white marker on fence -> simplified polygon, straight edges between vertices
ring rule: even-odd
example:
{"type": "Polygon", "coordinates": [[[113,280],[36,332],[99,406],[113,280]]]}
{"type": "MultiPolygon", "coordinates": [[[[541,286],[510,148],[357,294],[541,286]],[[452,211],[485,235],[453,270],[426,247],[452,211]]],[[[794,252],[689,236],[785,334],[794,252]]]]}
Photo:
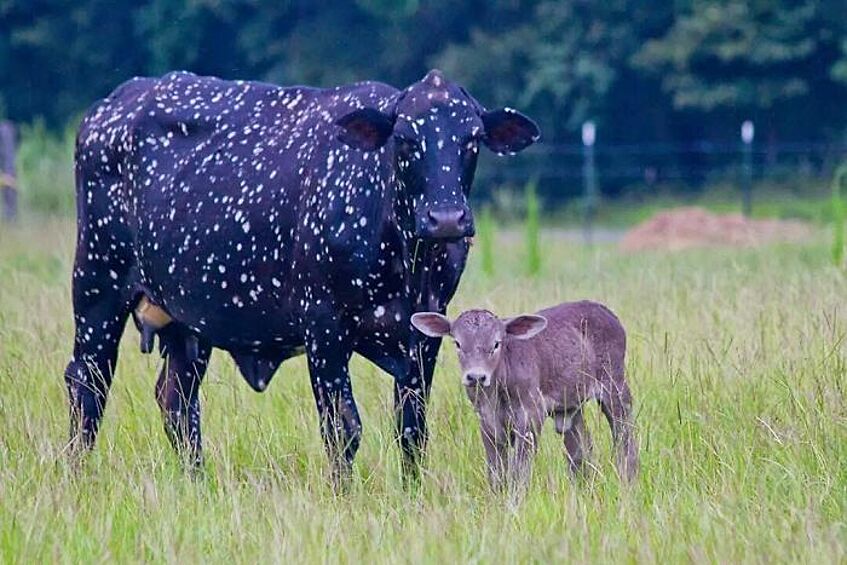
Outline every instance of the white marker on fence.
{"type": "Polygon", "coordinates": [[[582,128],[583,155],[584,157],[583,167],[584,189],[584,234],[586,243],[591,245],[592,239],[593,222],[597,204],[597,179],[593,148],[596,140],[596,127],[594,122],[590,120],[583,123],[582,128]]]}
{"type": "Polygon", "coordinates": [[[746,120],[742,123],[741,130],[741,137],[743,142],[748,145],[752,143],[754,139],[755,133],[755,126],[751,120],[746,120]]]}
{"type": "Polygon", "coordinates": [[[741,138],[743,143],[742,150],[742,210],[745,217],[750,217],[752,212],[752,145],[755,135],[755,128],[754,123],[750,120],[745,120],[741,126],[741,138]]]}

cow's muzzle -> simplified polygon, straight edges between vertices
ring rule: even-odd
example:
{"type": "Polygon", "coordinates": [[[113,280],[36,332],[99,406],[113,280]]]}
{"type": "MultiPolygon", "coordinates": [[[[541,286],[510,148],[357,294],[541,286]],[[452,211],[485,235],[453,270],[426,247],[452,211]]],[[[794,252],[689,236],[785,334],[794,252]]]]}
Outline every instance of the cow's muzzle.
{"type": "Polygon", "coordinates": [[[420,236],[429,239],[448,239],[452,240],[474,235],[474,228],[472,214],[468,206],[439,206],[430,208],[426,213],[420,229],[420,236]]]}

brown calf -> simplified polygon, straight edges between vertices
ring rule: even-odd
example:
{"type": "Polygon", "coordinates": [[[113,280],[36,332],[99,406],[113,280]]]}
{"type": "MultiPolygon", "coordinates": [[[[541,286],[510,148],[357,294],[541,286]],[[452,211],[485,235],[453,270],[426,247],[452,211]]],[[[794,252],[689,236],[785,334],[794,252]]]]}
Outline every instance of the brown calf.
{"type": "Polygon", "coordinates": [[[571,469],[576,472],[582,468],[593,444],[583,422],[582,407],[589,400],[597,400],[610,425],[617,451],[617,464],[620,475],[629,481],[635,476],[638,464],[637,443],[634,435],[631,396],[625,376],[626,333],[618,318],[606,307],[595,302],[583,301],[563,304],[532,314],[503,320],[487,310],[468,310],[452,322],[441,314],[429,312],[414,314],[411,321],[418,330],[431,337],[452,336],[456,345],[466,390],[479,416],[491,484],[498,489],[508,477],[523,484],[528,478],[539,432],[547,416],[554,418],[557,432],[562,434],[571,469]]]}

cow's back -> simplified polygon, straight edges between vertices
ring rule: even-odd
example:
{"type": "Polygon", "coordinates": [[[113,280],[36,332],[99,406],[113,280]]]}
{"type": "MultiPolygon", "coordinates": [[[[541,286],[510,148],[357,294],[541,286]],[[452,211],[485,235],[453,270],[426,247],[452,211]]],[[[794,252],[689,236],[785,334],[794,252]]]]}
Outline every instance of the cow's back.
{"type": "MultiPolygon", "coordinates": [[[[177,178],[181,171],[202,174],[215,154],[227,150],[235,157],[237,145],[244,146],[243,157],[255,152],[257,148],[274,147],[280,152],[293,151],[301,164],[314,156],[318,144],[302,143],[324,125],[331,125],[337,117],[363,104],[380,105],[397,90],[381,83],[365,82],[326,90],[301,86],[282,87],[255,81],[230,81],[183,72],[172,72],[160,78],[136,77],[122,84],[86,112],[77,134],[76,161],[89,177],[117,172],[127,180],[128,197],[139,197],[145,187],[154,183],[163,186],[177,178]]],[[[247,163],[230,160],[227,164],[236,169],[247,163]]]]}
{"type": "MultiPolygon", "coordinates": [[[[180,322],[205,335],[217,346],[258,345],[267,340],[286,342],[290,336],[302,334],[296,326],[302,297],[295,289],[309,287],[301,281],[310,264],[327,260],[319,251],[340,242],[341,253],[350,254],[349,242],[367,250],[379,249],[378,241],[361,240],[364,230],[378,232],[385,196],[353,183],[383,177],[376,159],[342,146],[335,137],[337,117],[365,104],[384,108],[396,90],[380,83],[365,83],[335,88],[281,87],[255,82],[230,81],[175,72],[158,79],[135,79],[124,84],[88,112],[80,129],[77,150],[81,181],[80,218],[88,222],[109,221],[121,235],[121,246],[132,248],[138,284],[180,322]],[[352,209],[346,232],[337,230],[352,209]],[[369,225],[359,216],[366,208],[372,219],[369,225]],[[340,165],[344,171],[371,171],[356,176],[338,171],[340,165]],[[254,323],[259,319],[269,321],[267,326],[254,323]]],[[[342,270],[344,263],[365,273],[371,260],[336,261],[345,286],[354,278],[342,270]]]]}

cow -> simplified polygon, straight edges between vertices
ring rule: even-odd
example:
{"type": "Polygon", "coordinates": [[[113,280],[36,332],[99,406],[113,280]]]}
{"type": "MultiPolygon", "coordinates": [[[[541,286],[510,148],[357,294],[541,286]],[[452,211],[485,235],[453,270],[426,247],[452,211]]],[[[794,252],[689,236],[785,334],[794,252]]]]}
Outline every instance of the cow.
{"type": "Polygon", "coordinates": [[[413,477],[427,438],[425,411],[440,340],[411,331],[410,316],[417,311],[444,312],[464,269],[474,225],[468,201],[481,144],[499,154],[517,153],[540,138],[536,123],[511,108],[487,110],[465,90],[435,70],[402,91],[375,81],[330,88],[284,87],[253,81],[230,81],[178,71],[159,78],[135,78],[125,83],[86,112],[78,131],[75,151],[78,233],[73,275],[74,349],[65,373],[70,405],[70,445],[75,453],[94,445],[117,362],[119,341],[130,315],[142,333],[142,349],[149,351],[156,336],[164,362],[154,391],[169,439],[191,468],[202,468],[199,390],[213,347],[228,352],[252,389],[264,392],[283,360],[305,352],[324,441],[335,475],[348,475],[360,441],[361,425],[347,366],[354,351],[393,376],[398,434],[405,470],[413,477]]]}
{"type": "Polygon", "coordinates": [[[626,331],[617,316],[604,305],[590,301],[562,303],[534,314],[502,319],[488,310],[467,310],[451,321],[439,312],[415,313],[410,321],[421,333],[434,338],[451,336],[455,342],[462,372],[462,383],[479,417],[481,434],[486,453],[490,483],[495,490],[507,485],[525,487],[542,425],[547,417],[554,419],[557,432],[563,435],[566,453],[573,473],[582,470],[591,449],[591,440],[583,420],[583,405],[590,400],[598,401],[611,429],[617,452],[617,465],[621,477],[629,481],[635,477],[638,463],[637,443],[634,432],[631,392],[625,374],[626,331]]]}

